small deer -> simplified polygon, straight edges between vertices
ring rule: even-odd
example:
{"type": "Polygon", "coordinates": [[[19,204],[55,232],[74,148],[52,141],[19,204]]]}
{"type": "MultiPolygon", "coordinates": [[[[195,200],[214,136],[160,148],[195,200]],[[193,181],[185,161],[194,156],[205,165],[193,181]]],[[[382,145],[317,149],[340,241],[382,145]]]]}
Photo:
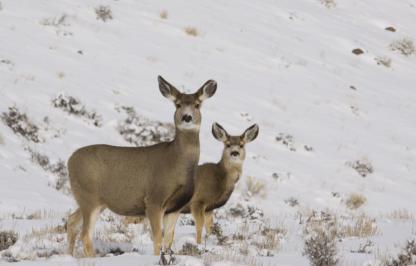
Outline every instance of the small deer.
{"type": "Polygon", "coordinates": [[[212,232],[213,220],[213,210],[225,205],[232,193],[236,183],[239,179],[242,173],[242,167],[246,155],[245,148],[245,144],[251,142],[258,136],[259,128],[257,124],[252,125],[241,136],[230,136],[221,125],[214,123],[212,127],[212,134],[218,140],[224,143],[224,147],[221,160],[217,163],[208,163],[198,166],[195,179],[195,189],[191,201],[180,210],[169,214],[164,217],[164,226],[165,230],[164,241],[165,246],[170,249],[173,241],[175,225],[180,213],[192,213],[196,226],[196,243],[201,244],[202,230],[204,223],[207,236],[212,232]]]}
{"type": "Polygon", "coordinates": [[[81,237],[85,256],[94,256],[94,251],[92,243],[92,235],[95,223],[101,211],[107,208],[120,215],[131,216],[147,216],[150,222],[154,244],[154,254],[159,256],[161,248],[162,232],[161,225],[164,214],[180,210],[192,198],[194,187],[194,177],[198,163],[200,152],[199,133],[201,121],[201,114],[200,109],[203,101],[213,96],[218,84],[212,80],[207,81],[196,93],[190,94],[181,93],[175,87],[159,76],[158,80],[160,92],[175,104],[176,110],[174,115],[175,131],[175,137],[173,141],[160,143],[145,147],[122,147],[106,145],[95,145],[83,147],[74,152],[68,161],[68,168],[71,188],[79,208],[68,217],[68,244],[69,253],[73,254],[76,237],[78,233],[78,226],[82,223],[81,237]]]}

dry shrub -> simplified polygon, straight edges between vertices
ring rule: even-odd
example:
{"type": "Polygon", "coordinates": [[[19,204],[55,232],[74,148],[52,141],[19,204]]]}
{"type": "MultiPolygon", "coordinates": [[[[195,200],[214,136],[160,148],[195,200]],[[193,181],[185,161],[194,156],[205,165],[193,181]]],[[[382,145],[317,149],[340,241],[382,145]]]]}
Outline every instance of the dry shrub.
{"type": "Polygon", "coordinates": [[[338,251],[335,238],[329,233],[325,230],[321,228],[321,229],[315,231],[313,235],[307,238],[304,243],[304,248],[303,255],[305,255],[309,258],[311,265],[316,266],[332,266],[339,265],[338,251]]]}
{"type": "Polygon", "coordinates": [[[405,266],[412,265],[416,264],[416,241],[414,240],[408,240],[407,244],[406,245],[403,249],[397,256],[396,258],[390,259],[392,260],[386,262],[386,266],[405,266]]]}
{"type": "Polygon", "coordinates": [[[16,107],[9,107],[9,112],[3,112],[1,118],[4,123],[10,128],[11,128],[14,133],[23,137],[28,140],[33,142],[38,143],[43,141],[39,134],[39,127],[29,120],[26,114],[22,112],[16,107]]]}
{"type": "Polygon", "coordinates": [[[262,181],[255,178],[251,176],[248,176],[246,180],[246,190],[247,188],[246,194],[249,196],[258,196],[265,197],[266,195],[266,184],[262,181]]]}
{"type": "Polygon", "coordinates": [[[101,5],[95,8],[95,12],[97,16],[97,20],[101,20],[105,22],[108,20],[112,20],[113,18],[112,12],[110,7],[109,6],[105,6],[101,5]]]}
{"type": "Polygon", "coordinates": [[[69,177],[67,168],[65,162],[59,158],[56,162],[52,163],[47,155],[41,154],[27,147],[28,152],[30,153],[32,162],[40,166],[43,170],[56,176],[57,178],[54,185],[55,189],[62,191],[65,193],[69,193],[70,189],[69,188],[69,177]]]}
{"type": "Polygon", "coordinates": [[[10,231],[0,231],[0,251],[8,249],[8,248],[16,243],[18,238],[18,234],[16,232],[10,231]]]}
{"type": "Polygon", "coordinates": [[[287,230],[282,227],[278,227],[274,228],[269,225],[265,225],[260,228],[260,236],[261,236],[258,241],[251,242],[257,247],[259,253],[268,256],[274,256],[273,251],[279,249],[282,238],[287,234],[287,230]]]}
{"type": "Polygon", "coordinates": [[[275,137],[275,140],[278,142],[280,142],[284,145],[291,151],[295,152],[296,150],[296,148],[294,142],[294,138],[292,135],[284,133],[279,133],[277,137],[275,137]]]}
{"type": "Polygon", "coordinates": [[[65,14],[63,14],[57,17],[47,18],[42,19],[40,22],[41,25],[48,26],[56,27],[65,26],[69,26],[68,20],[68,16],[65,14]]]}
{"type": "Polygon", "coordinates": [[[303,255],[308,257],[311,265],[318,266],[331,266],[338,265],[339,261],[338,255],[338,251],[336,243],[339,232],[339,226],[337,217],[333,214],[327,211],[312,211],[308,216],[305,222],[303,232],[305,237],[303,255]]]}
{"type": "Polygon", "coordinates": [[[185,27],[184,29],[185,33],[191,36],[195,37],[199,35],[198,30],[194,27],[185,27]]]}
{"type": "Polygon", "coordinates": [[[321,4],[322,4],[326,7],[328,8],[332,8],[336,7],[336,3],[335,0],[320,0],[321,4]]]}
{"type": "Polygon", "coordinates": [[[166,10],[162,10],[164,11],[161,11],[159,15],[161,19],[167,19],[168,18],[168,14],[166,10]]]}
{"type": "Polygon", "coordinates": [[[390,44],[390,48],[394,51],[397,51],[406,56],[409,56],[415,53],[416,51],[416,49],[412,39],[408,38],[402,38],[404,39],[397,40],[393,42],[390,44]]]}
{"type": "Polygon", "coordinates": [[[84,105],[77,99],[71,96],[68,96],[63,93],[60,93],[60,94],[53,99],[52,98],[52,103],[54,107],[60,109],[69,114],[74,116],[81,117],[93,122],[94,126],[99,127],[103,126],[102,125],[102,117],[94,111],[88,111],[84,105]]]}
{"type": "Polygon", "coordinates": [[[359,174],[363,177],[365,177],[370,174],[374,172],[374,169],[371,163],[366,159],[361,159],[363,160],[357,160],[352,162],[348,162],[345,164],[356,170],[358,174],[359,174]]]}
{"type": "Polygon", "coordinates": [[[200,257],[204,252],[205,254],[206,250],[200,248],[199,246],[192,243],[187,242],[182,246],[181,250],[178,251],[178,254],[181,255],[193,256],[200,257]]]}
{"type": "Polygon", "coordinates": [[[293,197],[290,197],[284,200],[284,202],[290,206],[293,207],[294,207],[300,204],[299,203],[299,202],[297,198],[293,197]]]}
{"type": "Polygon", "coordinates": [[[366,199],[364,195],[356,193],[352,193],[347,199],[346,202],[346,206],[350,209],[356,209],[360,207],[365,203],[366,203],[366,199]]]}
{"type": "Polygon", "coordinates": [[[382,65],[388,68],[390,68],[392,63],[392,59],[388,57],[377,57],[373,59],[376,61],[377,65],[382,65]]]}
{"type": "Polygon", "coordinates": [[[146,146],[162,142],[169,141],[173,139],[175,130],[173,125],[170,123],[164,123],[156,121],[152,121],[142,116],[138,115],[133,107],[122,106],[121,109],[127,113],[127,118],[119,123],[117,128],[120,135],[127,141],[137,146],[146,146]]]}

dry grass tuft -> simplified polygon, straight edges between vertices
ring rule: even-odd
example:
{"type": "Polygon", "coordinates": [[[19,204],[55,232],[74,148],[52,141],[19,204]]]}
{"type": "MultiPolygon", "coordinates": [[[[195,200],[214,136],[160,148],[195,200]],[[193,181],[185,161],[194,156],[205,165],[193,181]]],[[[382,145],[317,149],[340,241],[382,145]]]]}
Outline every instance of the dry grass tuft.
{"type": "Polygon", "coordinates": [[[215,254],[210,252],[203,255],[203,265],[205,266],[209,266],[218,265],[219,262],[222,265],[239,265],[254,266],[258,266],[263,265],[256,257],[252,256],[243,256],[239,253],[237,253],[233,251],[228,251],[224,252],[223,252],[219,254],[215,254]]]}
{"type": "Polygon", "coordinates": [[[194,27],[185,27],[184,29],[185,33],[191,36],[195,37],[199,35],[198,30],[194,27]]]}
{"type": "Polygon", "coordinates": [[[329,8],[333,8],[336,7],[336,3],[335,0],[322,0],[320,1],[325,7],[329,8]]]}
{"type": "Polygon", "coordinates": [[[404,209],[397,209],[399,210],[395,210],[390,213],[386,215],[386,217],[391,219],[406,220],[413,220],[415,219],[414,214],[409,211],[410,210],[404,209]]]}
{"type": "Polygon", "coordinates": [[[164,11],[161,11],[159,15],[161,19],[167,19],[168,18],[168,14],[166,10],[162,10],[164,11]]]}
{"type": "Polygon", "coordinates": [[[266,195],[266,184],[262,181],[255,178],[251,176],[248,176],[246,180],[246,187],[247,191],[246,192],[248,196],[258,196],[265,197],[266,195]]]}
{"type": "Polygon", "coordinates": [[[363,215],[358,216],[353,218],[352,223],[342,225],[340,229],[340,234],[344,237],[359,237],[361,238],[373,236],[379,233],[378,228],[376,222],[376,220],[367,216],[363,214],[363,215]]]}
{"type": "Polygon", "coordinates": [[[0,135],[0,145],[4,145],[5,143],[3,138],[1,134],[0,135]]]}
{"type": "Polygon", "coordinates": [[[356,209],[362,206],[367,201],[365,197],[365,196],[361,195],[363,194],[354,193],[347,198],[346,202],[346,206],[350,209],[356,209]]]}

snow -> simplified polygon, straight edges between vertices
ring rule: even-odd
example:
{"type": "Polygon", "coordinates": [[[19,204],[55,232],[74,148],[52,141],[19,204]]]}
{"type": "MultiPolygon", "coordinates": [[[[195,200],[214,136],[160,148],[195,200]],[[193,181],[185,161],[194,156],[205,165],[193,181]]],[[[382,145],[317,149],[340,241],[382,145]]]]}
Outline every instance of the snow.
{"type": "MultiPolygon", "coordinates": [[[[85,145],[100,143],[129,145],[116,129],[127,117],[125,113],[117,111],[122,106],[132,106],[138,114],[152,121],[172,122],[174,106],[159,93],[156,78],[159,74],[182,91],[193,92],[209,79],[218,81],[217,93],[202,105],[201,150],[200,163],[219,160],[222,147],[211,135],[211,125],[215,121],[224,126],[230,134],[240,134],[254,122],[260,125],[259,137],[248,145],[243,177],[225,209],[245,199],[246,177],[252,176],[266,184],[265,197],[251,196],[248,201],[264,211],[264,219],[279,222],[287,231],[273,257],[252,256],[259,265],[308,265],[308,259],[303,255],[303,224],[299,224],[299,212],[304,216],[312,210],[325,211],[350,218],[365,214],[375,219],[379,233],[368,238],[375,243],[370,254],[353,253],[367,238],[348,237],[338,244],[343,265],[377,265],[384,254],[394,255],[407,240],[415,238],[416,142],[414,118],[416,113],[416,55],[405,56],[389,48],[392,42],[405,38],[416,40],[416,7],[414,1],[364,0],[335,0],[336,6],[328,8],[318,0],[293,1],[287,0],[238,1],[234,0],[207,1],[161,0],[126,1],[66,0],[58,1],[0,0],[0,113],[7,112],[9,107],[15,106],[40,128],[39,133],[44,142],[33,143],[16,134],[0,121],[0,230],[17,230],[22,238],[34,228],[56,225],[76,207],[72,197],[54,189],[51,185],[56,178],[31,161],[27,148],[48,155],[53,161],[66,160],[75,149],[85,145]],[[71,115],[53,106],[52,100],[61,94],[78,98],[90,113],[94,111],[103,119],[100,127],[82,118],[71,115]],[[362,178],[350,165],[357,160],[369,162],[375,171],[362,178]],[[367,201],[356,210],[347,209],[345,201],[353,193],[363,194],[367,201]],[[105,21],[96,19],[95,8],[100,5],[109,6],[114,19],[105,21]],[[53,214],[37,219],[25,219],[37,210],[53,214]],[[376,57],[391,58],[391,67],[376,64],[376,57]],[[398,210],[405,210],[410,214],[404,220],[391,214],[398,210]],[[196,27],[198,36],[186,35],[184,27],[196,27]],[[289,146],[275,139],[279,136],[291,136],[289,146]],[[290,198],[298,199],[299,204],[292,207],[285,203],[290,198]],[[350,51],[360,47],[365,53],[358,56],[350,51]],[[396,32],[385,31],[388,26],[396,27],[396,32]],[[168,16],[165,20],[159,16],[164,10],[168,16]]],[[[46,259],[22,260],[19,264],[50,264],[145,265],[157,263],[158,258],[151,256],[151,241],[146,233],[141,239],[137,231],[132,239],[134,245],[126,245],[124,255],[91,259],[73,258],[64,254],[66,235],[58,246],[61,253],[46,259]]],[[[194,227],[178,225],[174,243],[182,243],[194,237],[194,227]]],[[[225,215],[219,221],[230,236],[237,230],[235,222],[225,215]]],[[[36,245],[20,240],[11,249],[33,252],[36,245]]],[[[182,255],[179,262],[184,265],[203,263],[203,259],[182,255]]],[[[218,248],[214,237],[208,241],[208,249],[218,248]]],[[[108,223],[102,216],[97,232],[108,223]]],[[[214,265],[228,265],[225,260],[214,265]]],[[[110,241],[116,248],[118,241],[110,241]]]]}

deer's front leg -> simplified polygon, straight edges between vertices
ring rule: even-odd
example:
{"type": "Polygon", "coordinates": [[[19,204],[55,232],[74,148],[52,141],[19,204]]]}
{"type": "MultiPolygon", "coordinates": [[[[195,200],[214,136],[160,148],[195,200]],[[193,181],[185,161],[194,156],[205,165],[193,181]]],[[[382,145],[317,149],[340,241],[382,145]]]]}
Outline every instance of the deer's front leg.
{"type": "Polygon", "coordinates": [[[177,212],[166,214],[165,214],[163,219],[164,229],[164,248],[171,249],[172,244],[174,237],[174,233],[176,224],[180,214],[179,210],[178,212],[177,212]]]}
{"type": "Polygon", "coordinates": [[[202,202],[197,202],[192,204],[191,205],[191,212],[194,218],[196,226],[196,241],[199,245],[201,243],[202,229],[204,225],[205,215],[205,208],[202,202]]]}
{"type": "Polygon", "coordinates": [[[162,238],[162,231],[161,224],[164,213],[164,212],[160,206],[151,205],[146,207],[146,214],[150,222],[153,237],[154,255],[160,255],[161,244],[162,238]]]}
{"type": "Polygon", "coordinates": [[[207,235],[210,235],[212,233],[213,225],[213,212],[211,211],[207,212],[205,212],[205,231],[207,235]]]}

